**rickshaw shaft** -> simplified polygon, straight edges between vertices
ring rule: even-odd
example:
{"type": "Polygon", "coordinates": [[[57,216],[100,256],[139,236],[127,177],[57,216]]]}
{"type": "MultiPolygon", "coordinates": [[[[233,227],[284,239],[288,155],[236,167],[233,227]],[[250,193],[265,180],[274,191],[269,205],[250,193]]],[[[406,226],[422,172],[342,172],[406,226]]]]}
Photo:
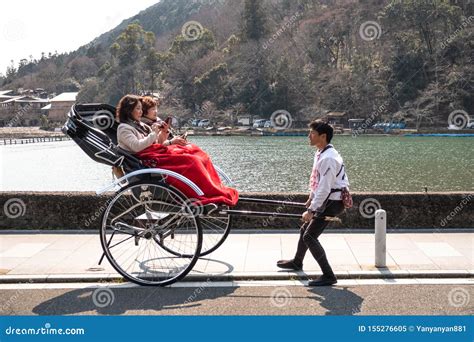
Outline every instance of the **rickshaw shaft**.
{"type": "MultiPolygon", "coordinates": [[[[250,216],[265,217],[288,218],[297,218],[301,219],[303,215],[299,214],[282,213],[274,212],[259,212],[255,211],[235,210],[220,210],[218,214],[225,215],[232,215],[236,216],[243,215],[250,216]]],[[[328,221],[341,223],[342,222],[338,217],[326,216],[322,216],[319,218],[324,218],[324,220],[328,221]]]]}
{"type": "Polygon", "coordinates": [[[279,212],[259,212],[255,211],[237,210],[221,210],[220,209],[219,214],[225,215],[229,214],[230,215],[245,215],[250,216],[267,217],[271,217],[290,218],[301,218],[301,214],[277,213],[279,212]]]}
{"type": "Polygon", "coordinates": [[[305,203],[294,202],[288,201],[270,200],[266,199],[252,198],[239,197],[239,202],[257,203],[272,204],[285,205],[289,206],[304,207],[305,203]]]}

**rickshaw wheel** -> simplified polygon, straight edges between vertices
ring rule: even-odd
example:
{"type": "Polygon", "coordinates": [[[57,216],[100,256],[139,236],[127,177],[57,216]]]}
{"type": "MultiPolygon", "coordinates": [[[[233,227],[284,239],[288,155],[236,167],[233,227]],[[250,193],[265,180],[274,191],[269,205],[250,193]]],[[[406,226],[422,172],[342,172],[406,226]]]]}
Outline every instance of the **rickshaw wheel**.
{"type": "MultiPolygon", "coordinates": [[[[220,214],[220,211],[230,208],[226,206],[220,206],[216,209],[208,213],[209,206],[204,206],[194,203],[197,201],[193,199],[186,199],[185,195],[175,188],[173,188],[176,192],[180,194],[182,200],[185,200],[191,210],[190,213],[194,216],[199,218],[199,221],[202,228],[203,236],[203,241],[200,256],[204,256],[211,253],[221,246],[228,236],[230,232],[232,219],[231,215],[227,214],[220,214]]],[[[176,255],[181,255],[181,253],[172,249],[168,246],[162,245],[161,247],[170,253],[176,255]]],[[[154,239],[159,244],[160,244],[160,240],[154,239]]]]}
{"type": "Polygon", "coordinates": [[[192,209],[187,201],[174,189],[162,183],[154,184],[144,181],[130,184],[117,192],[108,205],[103,215],[100,236],[102,247],[107,258],[116,271],[129,280],[140,285],[154,285],[163,286],[171,284],[185,277],[192,269],[199,257],[202,246],[202,230],[199,216],[192,215],[192,209]]]}
{"type": "Polygon", "coordinates": [[[207,215],[203,215],[199,216],[203,232],[203,244],[202,249],[200,255],[203,256],[207,255],[213,252],[222,245],[228,236],[230,232],[231,227],[232,219],[231,215],[227,214],[219,214],[219,209],[230,209],[226,205],[225,207],[221,207],[207,215]]]}

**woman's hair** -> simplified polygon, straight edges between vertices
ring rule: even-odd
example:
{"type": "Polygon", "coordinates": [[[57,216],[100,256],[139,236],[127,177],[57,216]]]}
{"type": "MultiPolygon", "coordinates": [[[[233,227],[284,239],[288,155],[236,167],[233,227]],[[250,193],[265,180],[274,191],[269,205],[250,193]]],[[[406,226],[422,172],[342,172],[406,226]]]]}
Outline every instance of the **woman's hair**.
{"type": "Polygon", "coordinates": [[[141,99],[139,96],[133,95],[124,95],[119,102],[116,110],[116,114],[118,121],[122,123],[126,122],[131,119],[131,115],[134,109],[140,100],[141,99]]]}
{"type": "Polygon", "coordinates": [[[160,101],[150,96],[144,96],[146,97],[142,97],[140,100],[142,104],[143,114],[143,116],[146,116],[149,109],[160,105],[160,101]]]}
{"type": "Polygon", "coordinates": [[[332,126],[327,123],[320,120],[314,120],[308,125],[310,129],[315,131],[319,133],[320,134],[326,134],[326,140],[328,144],[331,142],[333,135],[333,130],[332,126]]]}

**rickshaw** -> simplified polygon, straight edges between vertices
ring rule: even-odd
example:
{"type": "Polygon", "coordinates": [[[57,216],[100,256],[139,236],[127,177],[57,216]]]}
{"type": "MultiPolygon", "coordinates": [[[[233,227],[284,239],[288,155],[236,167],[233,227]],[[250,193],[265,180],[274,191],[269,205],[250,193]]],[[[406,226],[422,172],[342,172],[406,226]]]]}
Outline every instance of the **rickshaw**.
{"type": "MultiPolygon", "coordinates": [[[[117,131],[118,123],[115,119],[115,107],[107,104],[75,104],[70,109],[67,120],[62,129],[63,133],[70,137],[93,161],[123,170],[123,176],[117,178],[109,185],[97,191],[98,195],[111,191],[115,191],[112,197],[106,201],[100,227],[100,239],[103,251],[99,264],[101,264],[105,256],[115,270],[127,280],[141,285],[162,286],[169,285],[185,277],[192,269],[200,257],[210,254],[222,245],[228,236],[232,226],[232,217],[238,215],[269,217],[300,218],[299,214],[237,210],[217,203],[203,206],[195,199],[185,196],[180,190],[168,184],[167,180],[172,178],[181,182],[191,189],[197,197],[203,195],[202,191],[195,183],[179,174],[169,170],[147,167],[134,155],[120,148],[117,143],[117,131]]],[[[253,198],[239,197],[239,202],[305,207],[303,203],[253,198]]],[[[232,179],[216,165],[216,170],[224,184],[232,186],[232,179]]]]}

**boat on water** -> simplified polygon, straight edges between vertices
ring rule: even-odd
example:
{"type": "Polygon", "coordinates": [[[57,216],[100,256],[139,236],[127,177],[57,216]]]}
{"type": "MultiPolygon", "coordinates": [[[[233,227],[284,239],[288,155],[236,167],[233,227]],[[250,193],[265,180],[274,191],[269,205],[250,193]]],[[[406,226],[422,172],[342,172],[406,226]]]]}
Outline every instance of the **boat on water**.
{"type": "Polygon", "coordinates": [[[306,136],[309,134],[305,131],[283,131],[285,130],[277,131],[270,131],[262,130],[261,133],[262,136],[306,136]]]}
{"type": "Polygon", "coordinates": [[[474,133],[411,133],[409,134],[404,134],[405,137],[474,137],[474,133]]]}

